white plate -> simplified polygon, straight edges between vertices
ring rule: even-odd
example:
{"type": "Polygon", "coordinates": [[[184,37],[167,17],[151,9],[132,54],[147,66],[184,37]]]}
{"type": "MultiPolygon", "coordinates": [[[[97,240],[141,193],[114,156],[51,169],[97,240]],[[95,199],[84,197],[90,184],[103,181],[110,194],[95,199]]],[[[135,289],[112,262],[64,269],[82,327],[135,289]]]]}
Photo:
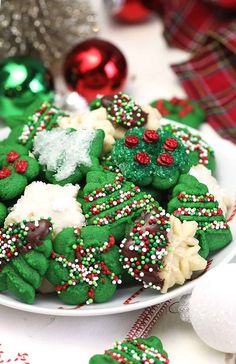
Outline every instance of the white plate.
{"type": "MultiPolygon", "coordinates": [[[[118,289],[115,295],[111,301],[103,304],[97,304],[78,306],[70,306],[62,304],[59,300],[56,295],[42,295],[38,294],[34,305],[27,305],[16,300],[6,293],[0,295],[0,304],[20,310],[48,315],[65,316],[86,316],[107,315],[131,311],[154,305],[184,294],[192,290],[196,283],[196,280],[192,280],[180,287],[174,288],[166,294],[159,294],[155,291],[150,289],[144,289],[137,287],[118,289]]],[[[236,149],[233,144],[211,133],[200,133],[204,138],[215,150],[217,165],[217,178],[221,186],[227,190],[235,199],[236,195],[236,188],[233,183],[236,179],[236,171],[235,167],[236,157],[236,149]]],[[[229,262],[236,254],[236,216],[230,220],[230,225],[234,238],[232,243],[222,250],[215,254],[209,268],[210,269],[220,264],[229,262]]],[[[4,132],[4,130],[0,132],[0,140],[4,132]]],[[[233,209],[229,212],[229,216],[233,214],[233,209]]],[[[236,207],[234,212],[236,213],[236,207]]],[[[193,129],[192,131],[196,133],[193,129]]]]}

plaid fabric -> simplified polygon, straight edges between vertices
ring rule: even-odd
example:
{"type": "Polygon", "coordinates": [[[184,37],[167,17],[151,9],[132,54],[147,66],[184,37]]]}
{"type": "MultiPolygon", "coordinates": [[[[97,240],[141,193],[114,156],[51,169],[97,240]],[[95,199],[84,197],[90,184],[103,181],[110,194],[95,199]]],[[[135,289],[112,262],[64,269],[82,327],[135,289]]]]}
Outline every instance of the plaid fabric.
{"type": "Polygon", "coordinates": [[[207,37],[203,46],[198,49],[190,60],[184,63],[177,65],[173,65],[172,67],[178,76],[189,97],[197,101],[205,110],[208,116],[208,121],[214,129],[220,133],[224,137],[236,142],[236,21],[230,23],[227,27],[222,27],[216,32],[210,32],[207,37]]]}
{"type": "MultiPolygon", "coordinates": [[[[164,25],[164,35],[169,45],[191,51],[195,51],[202,44],[206,42],[206,35],[209,31],[213,31],[229,23],[229,13],[225,11],[220,7],[215,5],[216,2],[217,4],[220,0],[215,0],[213,4],[198,0],[160,0],[160,12],[163,17],[164,25]]],[[[222,2],[228,0],[221,0],[222,2]]]]}

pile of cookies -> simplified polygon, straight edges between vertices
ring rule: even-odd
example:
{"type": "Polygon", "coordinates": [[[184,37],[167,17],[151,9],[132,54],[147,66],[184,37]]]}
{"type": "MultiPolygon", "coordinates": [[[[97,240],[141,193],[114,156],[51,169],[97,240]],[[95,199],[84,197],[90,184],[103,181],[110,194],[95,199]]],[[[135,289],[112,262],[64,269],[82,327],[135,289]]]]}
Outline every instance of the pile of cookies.
{"type": "Polygon", "coordinates": [[[30,304],[34,303],[37,290],[44,293],[54,291],[64,303],[74,305],[106,302],[112,298],[118,287],[140,284],[163,294],[176,285],[181,285],[195,273],[205,269],[209,255],[230,243],[232,238],[226,215],[230,202],[212,175],[216,167],[214,151],[199,135],[173,123],[161,125],[159,112],[149,105],[139,106],[133,98],[123,93],[112,96],[106,96],[92,101],[89,112],[72,117],[52,105],[45,103],[29,117],[20,119],[18,125],[12,129],[8,138],[0,143],[0,292],[8,291],[21,301],[30,304]]]}

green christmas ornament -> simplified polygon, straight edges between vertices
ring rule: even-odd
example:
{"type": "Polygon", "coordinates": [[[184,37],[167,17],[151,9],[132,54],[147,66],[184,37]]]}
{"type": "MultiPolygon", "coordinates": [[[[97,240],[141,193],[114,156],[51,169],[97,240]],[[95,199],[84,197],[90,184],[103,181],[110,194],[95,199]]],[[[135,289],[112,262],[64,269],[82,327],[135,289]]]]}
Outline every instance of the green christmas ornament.
{"type": "Polygon", "coordinates": [[[8,126],[12,127],[16,125],[17,122],[16,117],[21,117],[27,107],[38,102],[38,106],[44,101],[51,101],[54,96],[54,84],[52,76],[49,70],[38,60],[28,56],[16,56],[3,59],[0,63],[0,119],[4,120],[8,126]]]}

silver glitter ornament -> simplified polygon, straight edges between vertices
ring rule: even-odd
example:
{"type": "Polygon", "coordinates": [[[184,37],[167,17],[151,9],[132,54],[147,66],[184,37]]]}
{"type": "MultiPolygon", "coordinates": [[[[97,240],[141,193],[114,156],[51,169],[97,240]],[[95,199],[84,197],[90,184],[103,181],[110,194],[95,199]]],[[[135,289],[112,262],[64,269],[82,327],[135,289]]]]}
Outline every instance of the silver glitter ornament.
{"type": "Polygon", "coordinates": [[[62,61],[66,53],[76,44],[92,35],[98,31],[95,15],[91,11],[90,5],[88,0],[0,0],[0,58],[22,54],[37,56],[47,65],[51,65],[56,61],[62,61]]]}

